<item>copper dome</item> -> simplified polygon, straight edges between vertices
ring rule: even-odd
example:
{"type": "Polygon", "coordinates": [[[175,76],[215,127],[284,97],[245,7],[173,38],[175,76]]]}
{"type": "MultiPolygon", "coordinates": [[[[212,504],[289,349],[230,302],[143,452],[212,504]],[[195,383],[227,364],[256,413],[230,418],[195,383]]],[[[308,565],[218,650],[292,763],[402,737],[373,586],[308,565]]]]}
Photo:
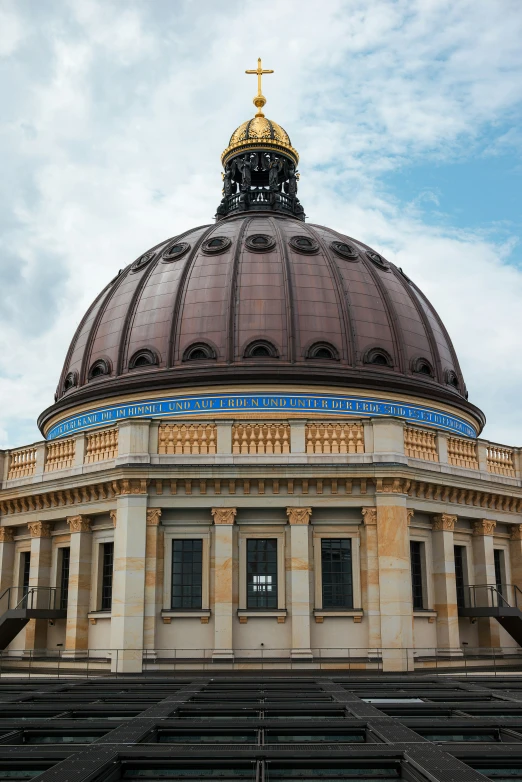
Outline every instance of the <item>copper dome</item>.
{"type": "Polygon", "coordinates": [[[421,291],[396,267],[361,242],[322,226],[305,224],[291,217],[253,212],[230,216],[214,225],[198,227],[154,247],[129,266],[103,290],[86,313],[69,347],[57,391],[56,404],[40,416],[41,427],[55,414],[82,403],[124,394],[172,388],[237,384],[303,384],[392,391],[447,403],[471,414],[481,428],[484,422],[482,413],[466,401],[465,385],[453,345],[438,315],[421,291]]]}

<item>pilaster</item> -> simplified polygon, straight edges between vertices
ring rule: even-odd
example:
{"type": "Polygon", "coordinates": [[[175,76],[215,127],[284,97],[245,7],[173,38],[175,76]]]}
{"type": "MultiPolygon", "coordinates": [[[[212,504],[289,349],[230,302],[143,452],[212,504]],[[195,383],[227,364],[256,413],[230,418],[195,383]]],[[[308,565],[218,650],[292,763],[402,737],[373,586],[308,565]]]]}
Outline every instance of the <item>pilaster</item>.
{"type": "Polygon", "coordinates": [[[462,655],[460,647],[454,554],[454,529],[457,519],[456,515],[442,514],[434,517],[433,522],[432,540],[433,562],[434,606],[437,613],[437,645],[439,650],[449,654],[462,655]]]}
{"type": "Polygon", "coordinates": [[[289,605],[291,617],[291,628],[292,642],[291,657],[301,659],[312,659],[310,629],[310,617],[311,613],[310,598],[310,555],[309,524],[312,511],[311,507],[287,507],[287,514],[290,527],[290,595],[289,605]]]}
{"type": "MultiPolygon", "coordinates": [[[[30,595],[28,606],[34,608],[47,608],[50,603],[50,582],[52,545],[50,524],[39,521],[28,524],[29,531],[31,538],[29,587],[43,588],[30,595]]],[[[26,627],[26,650],[47,649],[47,620],[41,619],[31,619],[26,627]]]]}
{"type": "Polygon", "coordinates": [[[66,518],[70,531],[70,555],[65,648],[66,655],[73,656],[84,654],[88,648],[88,618],[91,582],[92,539],[91,528],[91,519],[87,516],[78,515],[66,518]]]}
{"type": "Polygon", "coordinates": [[[122,493],[117,500],[117,523],[114,533],[114,554],[111,629],[111,647],[113,651],[113,668],[122,672],[142,672],[142,654],[144,639],[145,565],[147,496],[145,482],[133,484],[129,480],[126,494],[122,493]]]}
{"type": "MultiPolygon", "coordinates": [[[[509,527],[510,535],[510,553],[511,575],[512,583],[522,590],[522,524],[514,524],[509,527]]],[[[518,593],[516,598],[518,604],[522,609],[522,594],[518,593]]]]}
{"type": "Polygon", "coordinates": [[[118,450],[117,463],[146,463],[150,462],[149,444],[149,435],[150,419],[133,419],[120,422],[118,426],[118,450]]]}
{"type": "Polygon", "coordinates": [[[216,421],[216,450],[217,454],[232,454],[232,432],[233,420],[225,420],[221,419],[216,421]]]}
{"type": "Polygon", "coordinates": [[[147,657],[154,657],[156,646],[156,627],[162,606],[162,597],[164,566],[164,530],[161,524],[161,508],[149,508],[146,513],[146,543],[145,566],[145,605],[144,628],[144,648],[147,657]]]}
{"type": "MultiPolygon", "coordinates": [[[[475,585],[495,585],[496,581],[495,576],[493,538],[496,522],[488,519],[483,519],[473,522],[473,536],[472,540],[474,561],[475,585]]],[[[479,646],[489,648],[498,648],[500,643],[499,625],[496,619],[489,617],[482,617],[477,620],[478,624],[479,646]]],[[[476,589],[475,596],[477,606],[488,606],[489,596],[489,589],[476,589]]]]}
{"type": "Polygon", "coordinates": [[[212,508],[211,512],[214,521],[213,534],[214,564],[214,645],[213,659],[217,660],[222,659],[229,660],[233,658],[233,526],[237,512],[237,508],[212,508]]]}
{"type": "Polygon", "coordinates": [[[379,649],[381,645],[380,618],[380,596],[379,573],[379,563],[377,547],[377,507],[372,507],[362,508],[363,525],[361,532],[361,579],[362,599],[365,615],[365,620],[368,625],[368,648],[373,649],[379,649]]]}
{"type": "Polygon", "coordinates": [[[290,449],[292,454],[304,454],[306,451],[306,419],[290,419],[290,449]]]}
{"type": "MultiPolygon", "coordinates": [[[[0,527],[0,596],[7,589],[13,586],[13,580],[14,576],[13,572],[14,564],[14,542],[13,527],[0,527]]],[[[7,607],[6,598],[0,607],[0,610],[6,610],[7,607]]]]}

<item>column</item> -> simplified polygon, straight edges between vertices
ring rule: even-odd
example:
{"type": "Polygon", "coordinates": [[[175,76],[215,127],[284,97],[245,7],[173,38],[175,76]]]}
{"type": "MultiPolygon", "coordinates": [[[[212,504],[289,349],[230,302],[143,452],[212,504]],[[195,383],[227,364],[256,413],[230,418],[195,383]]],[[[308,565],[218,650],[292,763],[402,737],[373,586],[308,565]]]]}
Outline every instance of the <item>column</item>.
{"type": "Polygon", "coordinates": [[[77,515],[66,519],[70,529],[70,557],[65,649],[65,657],[85,656],[88,649],[88,616],[90,599],[91,577],[92,545],[91,519],[87,516],[77,515]]]}
{"type": "MultiPolygon", "coordinates": [[[[14,576],[13,572],[14,564],[14,539],[12,527],[0,527],[0,596],[9,588],[13,586],[13,580],[14,576]]],[[[8,607],[7,595],[0,603],[0,613],[3,613],[8,607]]]]}
{"type": "Polygon", "coordinates": [[[377,543],[377,507],[362,508],[363,524],[361,538],[360,568],[361,574],[362,604],[368,629],[368,645],[371,650],[381,649],[380,618],[380,594],[378,560],[377,543]]]}
{"type": "Polygon", "coordinates": [[[433,561],[434,606],[437,613],[437,642],[438,650],[450,655],[461,655],[458,616],[455,570],[453,533],[457,517],[453,515],[443,514],[434,517],[432,537],[433,561]]]}
{"type": "Polygon", "coordinates": [[[311,611],[310,600],[310,557],[309,524],[312,508],[290,507],[286,509],[290,527],[290,598],[289,603],[291,618],[291,628],[292,642],[291,657],[301,659],[311,659],[310,616],[311,611]]]}
{"type": "MultiPolygon", "coordinates": [[[[512,584],[518,587],[522,591],[522,524],[514,524],[509,527],[510,533],[510,552],[511,580],[512,584]]],[[[515,593],[509,595],[509,599],[512,600],[512,605],[518,605],[522,610],[522,593],[515,590],[515,593]]]]}
{"type": "MultiPolygon", "coordinates": [[[[495,576],[494,559],[493,538],[496,522],[491,520],[483,519],[473,522],[473,549],[475,585],[495,585],[496,581],[495,576]]],[[[479,647],[498,648],[500,643],[499,625],[496,619],[492,617],[479,617],[478,621],[479,647]]],[[[489,589],[477,589],[476,594],[476,606],[487,606],[491,604],[489,589]]]]}
{"type": "Polygon", "coordinates": [[[223,659],[230,660],[233,656],[233,535],[233,527],[237,508],[212,508],[211,511],[214,521],[214,648],[213,659],[223,659]]]}
{"type": "Polygon", "coordinates": [[[124,488],[117,500],[117,521],[114,534],[114,556],[111,625],[111,644],[113,659],[112,669],[121,672],[142,672],[142,665],[144,634],[146,524],[147,498],[145,481],[122,481],[124,488]]]}
{"type": "Polygon", "coordinates": [[[381,586],[379,596],[383,671],[395,671],[408,670],[413,648],[413,617],[411,587],[411,572],[409,546],[408,517],[406,505],[406,495],[402,493],[402,483],[400,479],[378,482],[376,497],[377,525],[377,548],[379,580],[381,586]]]}
{"type": "MultiPolygon", "coordinates": [[[[28,524],[31,540],[29,587],[35,587],[42,588],[33,593],[29,592],[28,608],[47,608],[50,604],[50,582],[52,545],[50,524],[39,521],[28,524]]],[[[47,619],[31,619],[26,627],[26,650],[47,649],[47,619]]]]}
{"type": "Polygon", "coordinates": [[[162,512],[160,508],[148,508],[146,516],[146,542],[145,565],[145,606],[144,629],[144,639],[145,657],[150,658],[155,658],[156,640],[156,626],[162,606],[164,564],[164,530],[160,523],[162,512]]]}

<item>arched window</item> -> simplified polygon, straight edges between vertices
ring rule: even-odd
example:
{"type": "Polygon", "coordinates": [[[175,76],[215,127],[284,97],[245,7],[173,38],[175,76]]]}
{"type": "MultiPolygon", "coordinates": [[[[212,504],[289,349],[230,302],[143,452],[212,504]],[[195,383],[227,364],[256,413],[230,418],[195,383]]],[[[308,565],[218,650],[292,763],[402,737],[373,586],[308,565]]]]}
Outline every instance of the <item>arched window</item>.
{"type": "Polygon", "coordinates": [[[278,353],[274,345],[268,341],[260,340],[256,340],[248,345],[243,356],[246,358],[278,358],[278,353]]]}
{"type": "Polygon", "coordinates": [[[445,377],[447,384],[458,390],[460,386],[458,378],[456,374],[453,370],[446,370],[445,377]]]}
{"type": "Polygon", "coordinates": [[[215,352],[212,347],[205,343],[197,343],[188,347],[185,351],[183,358],[184,361],[198,361],[215,359],[215,352]]]}
{"type": "Polygon", "coordinates": [[[102,376],[109,375],[111,371],[110,362],[106,359],[99,359],[94,362],[89,371],[88,375],[88,379],[92,380],[102,376]]]}
{"type": "Polygon", "coordinates": [[[382,348],[375,347],[369,350],[365,354],[363,359],[363,363],[371,365],[393,367],[393,362],[388,352],[382,348]]]}
{"type": "Polygon", "coordinates": [[[430,362],[426,359],[421,357],[416,359],[412,362],[412,366],[413,372],[425,375],[429,377],[434,377],[434,371],[432,366],[430,362]]]}
{"type": "Polygon", "coordinates": [[[158,365],[159,362],[157,354],[153,351],[149,349],[142,349],[133,354],[129,364],[129,369],[135,369],[158,365]]]}
{"type": "Polygon", "coordinates": [[[324,342],[316,343],[310,347],[307,353],[307,358],[311,359],[332,360],[338,360],[338,351],[331,344],[324,342]]]}
{"type": "Polygon", "coordinates": [[[69,372],[65,379],[64,386],[64,393],[72,388],[77,386],[78,382],[78,376],[76,372],[69,372]]]}

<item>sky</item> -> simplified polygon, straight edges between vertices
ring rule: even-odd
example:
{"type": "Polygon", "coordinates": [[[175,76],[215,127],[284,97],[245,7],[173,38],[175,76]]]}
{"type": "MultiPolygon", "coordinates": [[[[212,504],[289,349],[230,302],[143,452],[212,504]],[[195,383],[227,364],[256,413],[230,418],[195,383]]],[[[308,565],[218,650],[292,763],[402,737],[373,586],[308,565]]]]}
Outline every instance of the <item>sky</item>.
{"type": "Polygon", "coordinates": [[[253,115],[256,78],[243,72],[256,66],[258,57],[276,73],[264,78],[265,114],[284,126],[300,154],[300,197],[309,218],[367,243],[399,266],[422,288],[439,312],[453,340],[472,401],[487,414],[483,436],[498,443],[522,446],[522,315],[522,2],[516,0],[280,0],[267,5],[245,0],[0,0],[0,448],[26,445],[42,438],[36,426],[37,415],[52,402],[65,354],[78,323],[94,297],[117,272],[159,241],[212,220],[221,192],[220,155],[235,127],[253,115]]]}

